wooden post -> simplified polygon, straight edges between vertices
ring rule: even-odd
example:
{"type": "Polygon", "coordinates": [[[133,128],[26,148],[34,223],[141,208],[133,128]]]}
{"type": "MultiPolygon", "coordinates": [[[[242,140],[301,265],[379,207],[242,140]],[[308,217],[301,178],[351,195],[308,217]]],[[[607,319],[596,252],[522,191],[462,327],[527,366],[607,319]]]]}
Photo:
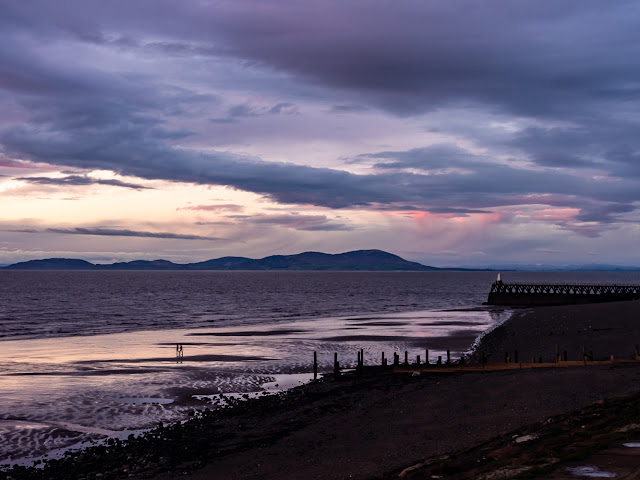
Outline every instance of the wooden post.
{"type": "Polygon", "coordinates": [[[338,358],[338,355],[336,351],[334,354],[334,377],[338,377],[340,374],[338,358]]]}
{"type": "Polygon", "coordinates": [[[518,350],[515,350],[514,355],[514,359],[515,363],[519,363],[518,358],[518,350]]]}
{"type": "Polygon", "coordinates": [[[409,364],[408,359],[408,353],[409,352],[405,351],[405,365],[408,365],[409,364]]]}
{"type": "Polygon", "coordinates": [[[418,365],[422,364],[421,363],[420,355],[417,355],[417,357],[416,364],[418,365]]]}
{"type": "Polygon", "coordinates": [[[639,354],[639,347],[640,346],[636,345],[635,350],[635,360],[638,360],[639,354]]]}
{"type": "Polygon", "coordinates": [[[360,353],[361,367],[364,367],[364,350],[362,349],[361,348],[360,353]]]}
{"type": "Polygon", "coordinates": [[[317,378],[318,368],[317,357],[317,353],[315,350],[314,352],[313,370],[314,376],[314,380],[318,379],[317,378]]]}
{"type": "Polygon", "coordinates": [[[399,364],[399,354],[396,352],[394,352],[394,366],[398,366],[399,364]]]}
{"type": "Polygon", "coordinates": [[[381,365],[384,366],[385,364],[385,356],[384,352],[382,352],[381,361],[381,365]]]}
{"type": "Polygon", "coordinates": [[[451,350],[447,349],[447,364],[450,364],[451,362],[450,355],[450,351],[451,350]]]}
{"type": "Polygon", "coordinates": [[[425,365],[429,366],[429,351],[427,348],[425,351],[425,365]]]}
{"type": "Polygon", "coordinates": [[[437,365],[440,365],[438,366],[442,365],[442,357],[440,356],[438,356],[437,365]]]}

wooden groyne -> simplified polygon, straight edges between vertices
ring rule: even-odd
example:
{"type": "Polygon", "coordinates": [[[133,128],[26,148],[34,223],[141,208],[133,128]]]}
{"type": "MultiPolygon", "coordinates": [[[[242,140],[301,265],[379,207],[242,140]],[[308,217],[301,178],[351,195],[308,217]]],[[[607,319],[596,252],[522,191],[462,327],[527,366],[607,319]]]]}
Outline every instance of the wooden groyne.
{"type": "MultiPolygon", "coordinates": [[[[486,357],[483,353],[481,363],[469,364],[462,355],[458,360],[451,360],[450,349],[446,353],[446,361],[440,355],[434,363],[429,362],[429,350],[425,350],[425,361],[421,362],[421,356],[417,354],[415,364],[409,360],[408,351],[404,351],[404,362],[401,362],[400,352],[393,352],[393,364],[389,366],[383,351],[380,367],[388,373],[448,373],[514,370],[567,367],[585,367],[589,366],[640,363],[640,347],[636,345],[633,354],[611,355],[605,359],[594,359],[593,352],[587,353],[583,347],[580,360],[569,360],[567,351],[561,352],[556,344],[556,351],[552,360],[543,361],[543,357],[533,357],[528,361],[518,361],[518,351],[513,352],[513,358],[510,352],[505,352],[505,362],[488,362],[486,357]]],[[[338,379],[343,369],[360,375],[365,367],[364,360],[364,352],[361,348],[357,353],[357,360],[355,365],[348,367],[340,366],[337,351],[334,355],[333,377],[338,379]]],[[[314,351],[314,379],[318,378],[317,353],[314,351]]],[[[373,365],[369,365],[368,368],[380,368],[373,365]]]]}
{"type": "Polygon", "coordinates": [[[640,285],[594,284],[548,284],[526,283],[504,283],[499,279],[492,284],[486,305],[535,306],[595,303],[633,300],[640,299],[640,285]]]}

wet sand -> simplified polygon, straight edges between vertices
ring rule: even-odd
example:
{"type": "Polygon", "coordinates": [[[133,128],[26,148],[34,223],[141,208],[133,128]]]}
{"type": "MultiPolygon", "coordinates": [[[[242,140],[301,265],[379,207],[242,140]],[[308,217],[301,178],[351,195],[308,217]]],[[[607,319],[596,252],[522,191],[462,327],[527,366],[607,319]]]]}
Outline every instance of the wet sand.
{"type": "MultiPolygon", "coordinates": [[[[428,458],[461,450],[553,416],[579,409],[606,398],[640,392],[640,365],[624,365],[458,374],[421,373],[419,377],[397,374],[343,381],[329,388],[325,398],[311,386],[301,393],[300,407],[253,420],[249,433],[237,431],[236,451],[225,455],[212,455],[208,466],[192,474],[194,479],[227,478],[309,478],[326,479],[349,478],[376,478],[418,463],[428,458]]],[[[640,301],[608,304],[553,307],[517,312],[513,318],[487,335],[478,345],[477,352],[484,351],[493,362],[503,358],[503,352],[519,350],[523,358],[544,356],[548,362],[555,354],[555,345],[574,359],[580,354],[583,346],[597,358],[630,357],[640,336],[640,301]]],[[[157,478],[174,478],[168,474],[157,478]]]]}
{"type": "MultiPolygon", "coordinates": [[[[202,479],[343,479],[395,478],[406,468],[437,456],[459,452],[534,424],[547,422],[550,417],[585,408],[597,401],[621,395],[640,393],[640,364],[615,364],[583,367],[454,373],[423,372],[418,376],[370,367],[359,376],[344,375],[336,380],[330,378],[291,390],[287,393],[249,400],[231,409],[206,413],[183,425],[165,427],[127,445],[114,445],[102,451],[87,452],[40,474],[25,471],[15,473],[13,478],[87,478],[98,472],[111,479],[131,476],[161,479],[185,478],[202,479]]],[[[504,352],[518,350],[522,359],[541,356],[550,362],[558,343],[560,351],[567,350],[570,361],[580,354],[583,345],[597,358],[612,355],[630,358],[640,337],[640,301],[611,304],[541,308],[519,312],[503,325],[486,335],[478,344],[477,351],[489,356],[489,361],[503,361],[504,352]]]]}
{"type": "Polygon", "coordinates": [[[412,357],[428,348],[433,356],[444,354],[438,347],[466,351],[474,338],[504,317],[484,310],[473,312],[455,312],[419,311],[388,314],[289,320],[249,325],[215,326],[193,330],[139,331],[100,335],[3,341],[3,349],[12,354],[0,361],[0,468],[9,463],[31,464],[37,457],[94,440],[128,437],[129,432],[152,428],[160,422],[168,423],[188,419],[188,412],[194,408],[218,407],[220,403],[195,401],[222,394],[239,397],[261,395],[265,390],[274,391],[268,385],[275,380],[281,390],[293,380],[299,386],[301,374],[307,382],[313,367],[313,353],[317,352],[320,373],[331,372],[334,352],[338,353],[342,367],[355,364],[357,351],[364,350],[367,364],[378,363],[382,352],[410,350],[412,357]],[[137,402],[122,402],[122,398],[154,398],[164,400],[158,405],[142,405],[137,402]],[[353,334],[372,336],[372,341],[346,339],[353,334]],[[175,357],[176,344],[184,345],[184,356],[175,357]],[[466,340],[459,340],[457,332],[471,330],[466,340]],[[97,433],[86,434],[86,427],[97,433]],[[324,340],[329,336],[336,337],[334,341],[324,340]],[[436,325],[421,326],[424,322],[436,325]]]}
{"type": "Polygon", "coordinates": [[[621,302],[567,306],[547,307],[518,311],[508,321],[494,329],[477,349],[478,354],[485,353],[491,362],[504,362],[504,353],[508,351],[512,359],[517,349],[520,361],[530,361],[533,356],[538,360],[541,356],[544,362],[554,361],[556,346],[562,357],[566,350],[568,360],[582,360],[582,348],[588,354],[593,354],[594,360],[607,360],[612,354],[617,358],[628,358],[634,354],[635,347],[640,343],[640,301],[621,302]]]}

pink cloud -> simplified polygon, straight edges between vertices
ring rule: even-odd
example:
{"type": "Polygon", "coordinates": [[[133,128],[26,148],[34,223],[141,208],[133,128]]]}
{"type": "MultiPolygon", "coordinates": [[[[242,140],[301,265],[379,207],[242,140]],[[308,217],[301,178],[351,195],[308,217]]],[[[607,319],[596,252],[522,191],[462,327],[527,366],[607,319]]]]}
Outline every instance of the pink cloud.
{"type": "Polygon", "coordinates": [[[6,157],[7,156],[0,155],[0,168],[8,168],[26,170],[31,170],[42,169],[42,166],[38,166],[31,162],[11,159],[6,157]]]}

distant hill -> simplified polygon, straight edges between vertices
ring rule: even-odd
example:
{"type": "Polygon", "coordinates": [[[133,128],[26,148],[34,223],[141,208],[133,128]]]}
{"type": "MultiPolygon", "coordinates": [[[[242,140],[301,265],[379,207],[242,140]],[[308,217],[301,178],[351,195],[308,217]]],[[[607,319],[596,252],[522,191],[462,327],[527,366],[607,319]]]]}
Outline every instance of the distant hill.
{"type": "Polygon", "coordinates": [[[95,265],[84,260],[76,259],[54,258],[49,259],[35,260],[21,262],[4,267],[6,269],[35,270],[58,270],[62,269],[85,270],[96,269],[95,265]]]}
{"type": "Polygon", "coordinates": [[[435,267],[426,266],[416,262],[408,261],[398,256],[379,250],[360,250],[337,254],[329,254],[317,252],[309,252],[293,255],[278,255],[270,256],[260,259],[253,259],[242,257],[224,257],[195,263],[183,264],[178,264],[165,260],[155,260],[151,261],[141,260],[108,264],[94,264],[84,260],[56,258],[40,260],[33,260],[10,265],[5,269],[18,270],[288,270],[329,271],[421,271],[440,270],[435,267]]]}

